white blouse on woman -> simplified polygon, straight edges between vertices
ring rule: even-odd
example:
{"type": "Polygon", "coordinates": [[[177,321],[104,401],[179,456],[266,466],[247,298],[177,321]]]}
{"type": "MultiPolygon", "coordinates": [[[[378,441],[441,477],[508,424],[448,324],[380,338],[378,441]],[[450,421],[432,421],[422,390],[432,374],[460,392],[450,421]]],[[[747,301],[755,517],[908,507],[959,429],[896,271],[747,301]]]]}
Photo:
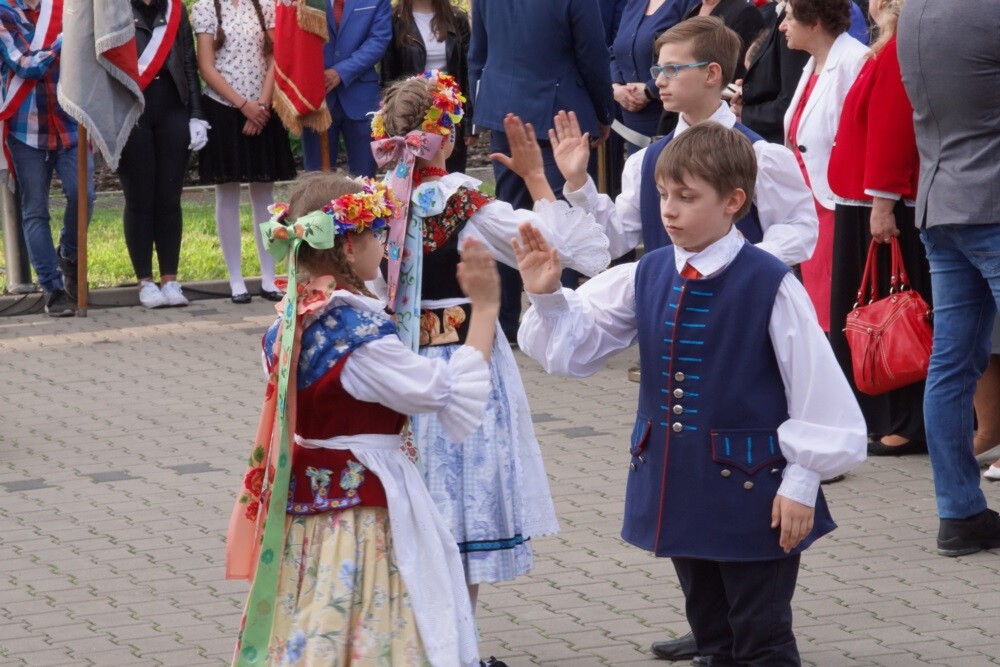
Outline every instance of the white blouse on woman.
{"type": "MultiPolygon", "coordinates": [[[[226,37],[224,45],[215,52],[215,66],[222,77],[238,93],[246,99],[258,100],[262,93],[268,63],[263,55],[264,35],[253,0],[239,0],[235,6],[231,0],[219,0],[223,30],[226,37]]],[[[198,0],[191,10],[191,19],[195,33],[215,35],[218,25],[214,0],[198,0]]],[[[258,0],[267,30],[275,27],[275,0],[258,0]]],[[[228,106],[234,106],[209,86],[204,89],[209,98],[228,106]]]]}

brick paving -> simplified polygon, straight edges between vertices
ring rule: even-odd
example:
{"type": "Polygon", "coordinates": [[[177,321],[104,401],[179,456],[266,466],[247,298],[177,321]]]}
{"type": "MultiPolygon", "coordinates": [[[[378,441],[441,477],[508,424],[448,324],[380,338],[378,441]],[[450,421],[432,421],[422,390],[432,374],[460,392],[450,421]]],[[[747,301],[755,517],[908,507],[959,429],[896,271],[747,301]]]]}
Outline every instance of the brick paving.
{"type": "MultiPolygon", "coordinates": [[[[150,312],[137,308],[92,311],[87,319],[52,320],[38,315],[0,319],[0,665],[227,665],[248,584],[222,579],[223,534],[257,416],[261,391],[259,336],[273,315],[270,303],[238,307],[226,301],[202,302],[185,309],[150,312]]],[[[626,449],[637,387],[624,374],[635,353],[623,353],[595,378],[579,381],[547,377],[530,361],[519,355],[561,522],[561,534],[535,540],[536,567],[531,576],[481,591],[482,655],[495,655],[514,667],[529,665],[587,666],[657,664],[646,651],[652,641],[686,632],[683,601],[669,562],[624,545],[618,537],[628,459],[626,449]]],[[[873,459],[843,481],[826,489],[839,530],[805,554],[795,604],[796,627],[804,662],[816,666],[1000,665],[1000,551],[947,560],[933,553],[936,520],[927,456],[873,459]]],[[[994,507],[1000,506],[999,483],[985,489],[994,507]]]]}

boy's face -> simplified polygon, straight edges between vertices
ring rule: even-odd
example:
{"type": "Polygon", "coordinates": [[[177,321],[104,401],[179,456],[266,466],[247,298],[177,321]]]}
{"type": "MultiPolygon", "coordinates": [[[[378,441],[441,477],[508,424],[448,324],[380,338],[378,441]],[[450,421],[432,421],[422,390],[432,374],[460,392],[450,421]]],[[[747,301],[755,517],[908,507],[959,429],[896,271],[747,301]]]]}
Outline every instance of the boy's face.
{"type": "Polygon", "coordinates": [[[697,176],[686,174],[682,183],[666,178],[657,179],[657,188],[660,195],[660,210],[662,222],[673,244],[691,252],[699,252],[726,235],[733,223],[733,217],[747,199],[743,190],[737,189],[725,195],[721,194],[708,182],[697,176]]]}
{"type": "MultiPolygon", "coordinates": [[[[711,104],[717,104],[720,97],[719,79],[721,72],[717,64],[712,63],[696,67],[686,67],[677,71],[677,77],[669,78],[664,74],[660,74],[655,81],[664,110],[681,113],[694,109],[699,109],[711,104]]],[[[670,65],[684,66],[700,62],[695,59],[688,43],[670,43],[662,46],[658,55],[657,64],[661,66],[670,65]]]]}

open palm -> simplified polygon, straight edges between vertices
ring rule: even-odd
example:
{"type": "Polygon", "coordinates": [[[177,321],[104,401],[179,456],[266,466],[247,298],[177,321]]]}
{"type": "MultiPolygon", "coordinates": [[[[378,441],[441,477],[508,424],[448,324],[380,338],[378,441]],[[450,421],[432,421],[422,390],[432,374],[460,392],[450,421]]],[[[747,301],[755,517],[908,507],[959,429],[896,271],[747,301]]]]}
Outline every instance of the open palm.
{"type": "Polygon", "coordinates": [[[512,244],[525,290],[530,294],[549,294],[559,290],[562,266],[556,249],[549,246],[543,235],[528,222],[519,226],[520,240],[512,239],[512,244]]]}
{"type": "Polygon", "coordinates": [[[548,132],[553,151],[554,158],[561,173],[573,189],[577,189],[582,181],[586,181],[588,164],[590,159],[590,138],[588,133],[581,133],[579,124],[575,112],[560,111],[554,118],[554,128],[548,132]]]}

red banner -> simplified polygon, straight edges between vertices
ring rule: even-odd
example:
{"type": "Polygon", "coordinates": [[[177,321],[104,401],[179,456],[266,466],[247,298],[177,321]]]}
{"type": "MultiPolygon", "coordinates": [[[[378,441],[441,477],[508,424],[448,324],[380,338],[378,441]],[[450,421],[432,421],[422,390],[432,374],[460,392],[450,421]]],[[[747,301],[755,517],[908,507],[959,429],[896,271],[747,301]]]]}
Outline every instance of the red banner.
{"type": "Polygon", "coordinates": [[[328,38],[325,0],[300,0],[290,5],[283,2],[276,3],[276,21],[274,47],[275,83],[274,107],[286,127],[296,134],[301,134],[303,126],[319,132],[325,131],[332,122],[325,101],[325,89],[323,59],[323,47],[328,38]]]}

